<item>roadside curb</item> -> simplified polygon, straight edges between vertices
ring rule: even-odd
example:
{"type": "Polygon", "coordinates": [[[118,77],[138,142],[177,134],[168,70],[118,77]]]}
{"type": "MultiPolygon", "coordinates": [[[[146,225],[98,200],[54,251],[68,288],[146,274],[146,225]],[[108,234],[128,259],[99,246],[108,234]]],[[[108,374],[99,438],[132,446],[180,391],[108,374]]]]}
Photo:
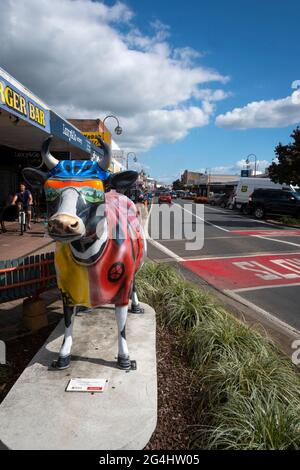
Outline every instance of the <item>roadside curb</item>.
{"type": "Polygon", "coordinates": [[[300,229],[300,225],[293,225],[283,224],[275,221],[271,219],[266,219],[266,223],[267,222],[275,226],[284,227],[300,229]]]}
{"type": "Polygon", "coordinates": [[[199,288],[199,286],[214,296],[221,304],[226,309],[238,320],[249,325],[250,326],[260,333],[266,335],[274,341],[283,353],[290,357],[293,351],[290,346],[295,339],[299,339],[300,335],[295,329],[282,327],[281,322],[273,322],[272,319],[273,315],[263,317],[259,308],[257,311],[250,306],[233,297],[226,292],[220,290],[193,272],[180,263],[174,262],[174,266],[178,266],[177,267],[186,280],[199,288]]]}

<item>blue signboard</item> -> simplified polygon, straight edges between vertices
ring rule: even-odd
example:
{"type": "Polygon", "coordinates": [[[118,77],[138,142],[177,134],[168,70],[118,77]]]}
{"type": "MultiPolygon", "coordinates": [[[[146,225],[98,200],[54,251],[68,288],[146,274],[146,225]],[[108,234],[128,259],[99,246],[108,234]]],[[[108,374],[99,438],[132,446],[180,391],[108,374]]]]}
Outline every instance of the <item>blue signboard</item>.
{"type": "Polygon", "coordinates": [[[62,118],[58,115],[52,111],[50,111],[51,133],[53,136],[57,137],[89,154],[93,159],[101,158],[103,155],[103,151],[99,148],[98,148],[77,129],[70,123],[62,118]]]}
{"type": "Polygon", "coordinates": [[[10,76],[0,69],[0,108],[1,108],[18,117],[41,129],[48,133],[50,132],[50,114],[48,109],[36,101],[30,91],[26,89],[14,79],[9,80],[10,76]]]}

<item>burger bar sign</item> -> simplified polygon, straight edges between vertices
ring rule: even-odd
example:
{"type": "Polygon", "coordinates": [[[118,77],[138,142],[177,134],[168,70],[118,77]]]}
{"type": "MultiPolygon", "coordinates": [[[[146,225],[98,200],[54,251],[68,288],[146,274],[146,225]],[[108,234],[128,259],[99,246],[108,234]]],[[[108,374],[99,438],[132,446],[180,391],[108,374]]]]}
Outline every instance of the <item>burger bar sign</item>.
{"type": "Polygon", "coordinates": [[[7,74],[7,78],[5,72],[0,69],[0,108],[4,109],[10,113],[48,132],[50,131],[50,123],[49,110],[36,101],[39,100],[31,94],[27,89],[7,74]],[[11,80],[7,79],[11,78],[11,80]]]}

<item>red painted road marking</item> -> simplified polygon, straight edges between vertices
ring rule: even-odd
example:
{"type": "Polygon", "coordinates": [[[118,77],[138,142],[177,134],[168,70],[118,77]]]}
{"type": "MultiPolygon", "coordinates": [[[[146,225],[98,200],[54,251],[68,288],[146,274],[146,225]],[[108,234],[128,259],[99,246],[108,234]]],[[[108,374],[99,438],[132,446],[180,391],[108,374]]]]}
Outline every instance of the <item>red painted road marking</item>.
{"type": "Polygon", "coordinates": [[[182,262],[183,265],[197,274],[211,284],[221,289],[235,289],[260,286],[290,284],[300,283],[300,254],[276,254],[270,255],[225,258],[196,260],[187,260],[182,262]]]}
{"type": "Polygon", "coordinates": [[[256,235],[261,236],[261,235],[269,237],[274,236],[300,236],[300,230],[271,230],[267,229],[265,230],[230,230],[230,234],[231,233],[239,235],[256,235]]]}

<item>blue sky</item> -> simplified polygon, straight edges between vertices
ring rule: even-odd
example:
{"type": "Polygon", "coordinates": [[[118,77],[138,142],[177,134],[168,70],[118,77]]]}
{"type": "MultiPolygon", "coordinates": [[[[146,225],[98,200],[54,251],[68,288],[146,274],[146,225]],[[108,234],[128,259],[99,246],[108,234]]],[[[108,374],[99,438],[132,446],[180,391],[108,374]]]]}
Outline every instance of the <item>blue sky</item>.
{"type": "MultiPolygon", "coordinates": [[[[0,65],[66,118],[103,118],[109,114],[117,115],[125,132],[116,141],[124,152],[134,151],[138,157],[140,166],[159,180],[169,182],[177,178],[184,169],[205,170],[226,174],[238,174],[248,154],[256,153],[261,171],[274,158],[274,148],[279,141],[289,142],[291,132],[300,122],[300,88],[292,88],[293,81],[300,80],[299,51],[299,1],[293,0],[205,0],[25,0],[1,0],[0,28],[1,32],[0,65]]],[[[115,126],[115,122],[107,120],[106,125],[111,131],[115,126]]]]}
{"type": "MultiPolygon", "coordinates": [[[[214,68],[224,75],[230,75],[230,81],[223,87],[233,95],[217,103],[216,114],[220,114],[253,101],[279,99],[288,96],[291,92],[291,85],[294,80],[300,79],[299,50],[299,27],[300,21],[299,2],[291,0],[286,1],[256,0],[216,0],[212,2],[195,0],[179,1],[141,1],[131,0],[126,3],[136,12],[136,20],[142,30],[151,19],[157,19],[170,26],[170,42],[176,47],[189,46],[203,54],[199,61],[202,65],[214,68]]],[[[274,146],[280,141],[287,142],[292,129],[297,125],[258,129],[222,129],[215,126],[213,117],[210,124],[191,131],[183,141],[159,145],[141,156],[141,160],[151,167],[151,171],[155,176],[168,177],[171,170],[174,177],[182,168],[196,169],[208,167],[231,166],[251,153],[255,153],[260,160],[271,160],[274,156],[274,146]]]]}

